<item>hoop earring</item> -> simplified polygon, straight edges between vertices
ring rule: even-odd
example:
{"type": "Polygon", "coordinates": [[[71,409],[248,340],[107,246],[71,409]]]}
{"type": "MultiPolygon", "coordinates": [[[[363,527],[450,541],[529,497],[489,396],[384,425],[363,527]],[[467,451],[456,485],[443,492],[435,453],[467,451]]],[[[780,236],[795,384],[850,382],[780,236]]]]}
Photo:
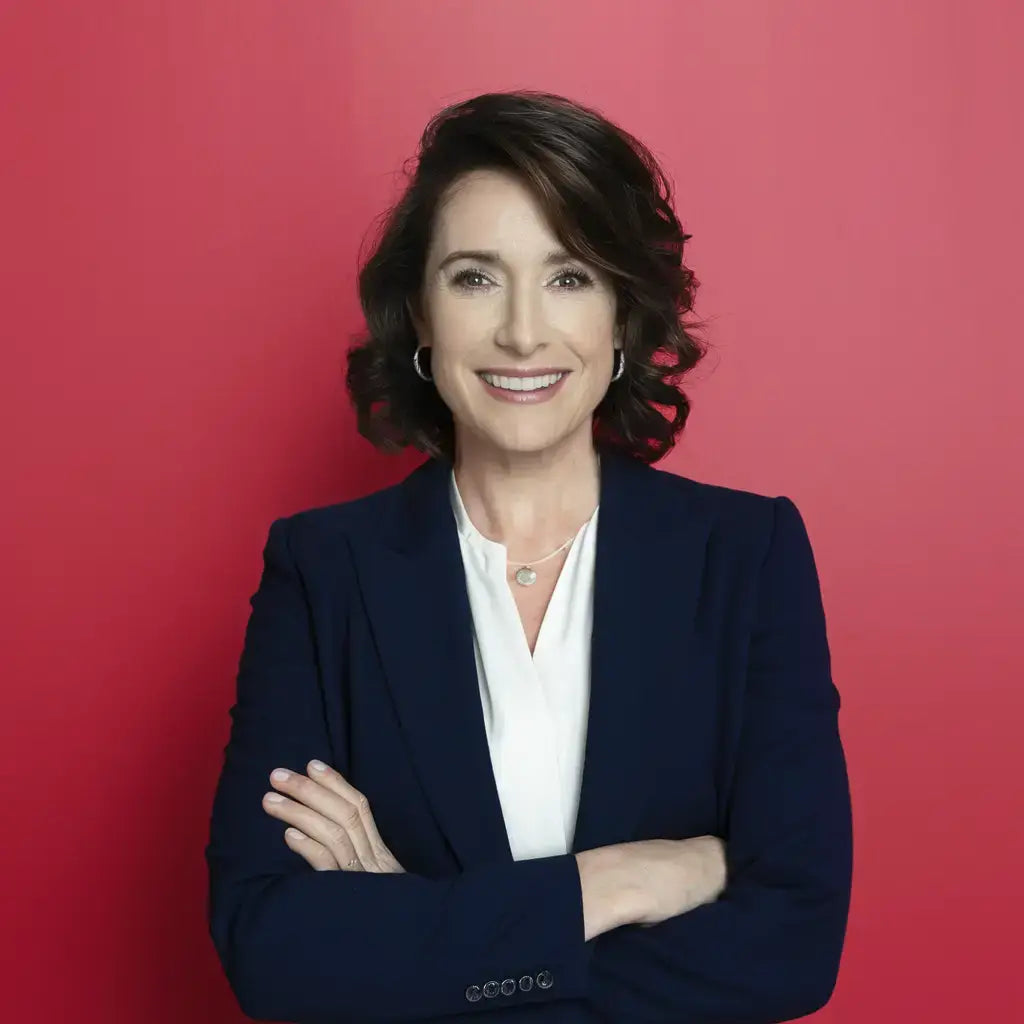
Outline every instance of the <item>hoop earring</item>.
{"type": "Polygon", "coordinates": [[[618,365],[610,380],[612,381],[617,381],[623,375],[625,368],[625,357],[623,349],[615,349],[615,354],[618,359],[618,365]]]}
{"type": "Polygon", "coordinates": [[[433,380],[432,376],[425,374],[420,365],[420,352],[425,347],[421,345],[416,348],[413,358],[413,363],[415,371],[420,378],[428,382],[433,380]]]}

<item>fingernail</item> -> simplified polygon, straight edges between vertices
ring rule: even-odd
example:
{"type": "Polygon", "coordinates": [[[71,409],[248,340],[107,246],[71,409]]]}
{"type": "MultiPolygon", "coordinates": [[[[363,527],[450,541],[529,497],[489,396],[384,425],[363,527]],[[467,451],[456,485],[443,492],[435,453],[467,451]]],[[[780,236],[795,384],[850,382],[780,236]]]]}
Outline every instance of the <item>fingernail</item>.
{"type": "Polygon", "coordinates": [[[304,838],[304,835],[298,830],[294,828],[287,828],[285,834],[294,840],[300,840],[304,838]]]}
{"type": "Polygon", "coordinates": [[[291,774],[286,769],[277,769],[271,773],[271,778],[275,781],[282,782],[287,781],[291,774]]]}
{"type": "Polygon", "coordinates": [[[275,803],[279,802],[283,802],[284,798],[283,796],[275,792],[266,793],[264,798],[266,801],[275,803]]]}
{"type": "Polygon", "coordinates": [[[318,760],[313,760],[309,763],[312,770],[319,772],[325,771],[327,767],[324,763],[318,760]]]}

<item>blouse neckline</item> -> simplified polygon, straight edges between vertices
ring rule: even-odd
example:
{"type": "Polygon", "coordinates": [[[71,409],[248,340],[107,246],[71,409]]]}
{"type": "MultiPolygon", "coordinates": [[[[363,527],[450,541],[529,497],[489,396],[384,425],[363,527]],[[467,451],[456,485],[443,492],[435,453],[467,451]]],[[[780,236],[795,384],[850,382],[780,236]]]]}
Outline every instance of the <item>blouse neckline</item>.
{"type": "MultiPolygon", "coordinates": [[[[487,537],[478,529],[469,517],[456,481],[453,469],[450,474],[450,491],[457,529],[460,536],[466,542],[487,554],[499,555],[507,561],[507,548],[504,543],[487,537]]],[[[574,542],[596,518],[600,507],[599,503],[591,515],[579,528],[573,536],[574,542]]]]}

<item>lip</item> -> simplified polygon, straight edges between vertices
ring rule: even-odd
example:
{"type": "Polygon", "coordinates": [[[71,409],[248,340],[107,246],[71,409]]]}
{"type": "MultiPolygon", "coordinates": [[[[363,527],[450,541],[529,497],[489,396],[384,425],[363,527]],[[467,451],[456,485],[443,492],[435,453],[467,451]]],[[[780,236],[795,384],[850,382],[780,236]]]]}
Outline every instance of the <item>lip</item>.
{"type": "Polygon", "coordinates": [[[544,388],[533,391],[510,391],[493,386],[480,376],[481,383],[492,397],[502,401],[518,404],[537,404],[551,400],[564,386],[570,375],[569,371],[553,370],[532,370],[528,373],[519,372],[513,373],[494,371],[496,375],[509,377],[540,376],[546,373],[562,373],[563,375],[557,382],[544,388]]]}
{"type": "Polygon", "coordinates": [[[486,373],[496,376],[500,376],[521,378],[560,373],[569,373],[570,371],[564,368],[558,367],[540,367],[538,368],[523,369],[509,368],[485,368],[476,372],[479,374],[486,373]]]}

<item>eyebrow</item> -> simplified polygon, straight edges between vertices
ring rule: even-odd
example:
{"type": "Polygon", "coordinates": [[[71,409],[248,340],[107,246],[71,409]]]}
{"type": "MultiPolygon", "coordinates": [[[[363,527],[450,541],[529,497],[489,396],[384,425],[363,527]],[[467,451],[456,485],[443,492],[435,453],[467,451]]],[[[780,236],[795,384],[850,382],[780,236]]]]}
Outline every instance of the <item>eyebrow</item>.
{"type": "MultiPolygon", "coordinates": [[[[497,251],[489,250],[455,250],[444,257],[438,266],[439,271],[449,264],[459,259],[470,259],[482,263],[498,266],[504,265],[504,261],[497,251]]],[[[545,256],[543,261],[544,265],[550,265],[574,259],[565,249],[556,249],[551,251],[545,256]]]]}

